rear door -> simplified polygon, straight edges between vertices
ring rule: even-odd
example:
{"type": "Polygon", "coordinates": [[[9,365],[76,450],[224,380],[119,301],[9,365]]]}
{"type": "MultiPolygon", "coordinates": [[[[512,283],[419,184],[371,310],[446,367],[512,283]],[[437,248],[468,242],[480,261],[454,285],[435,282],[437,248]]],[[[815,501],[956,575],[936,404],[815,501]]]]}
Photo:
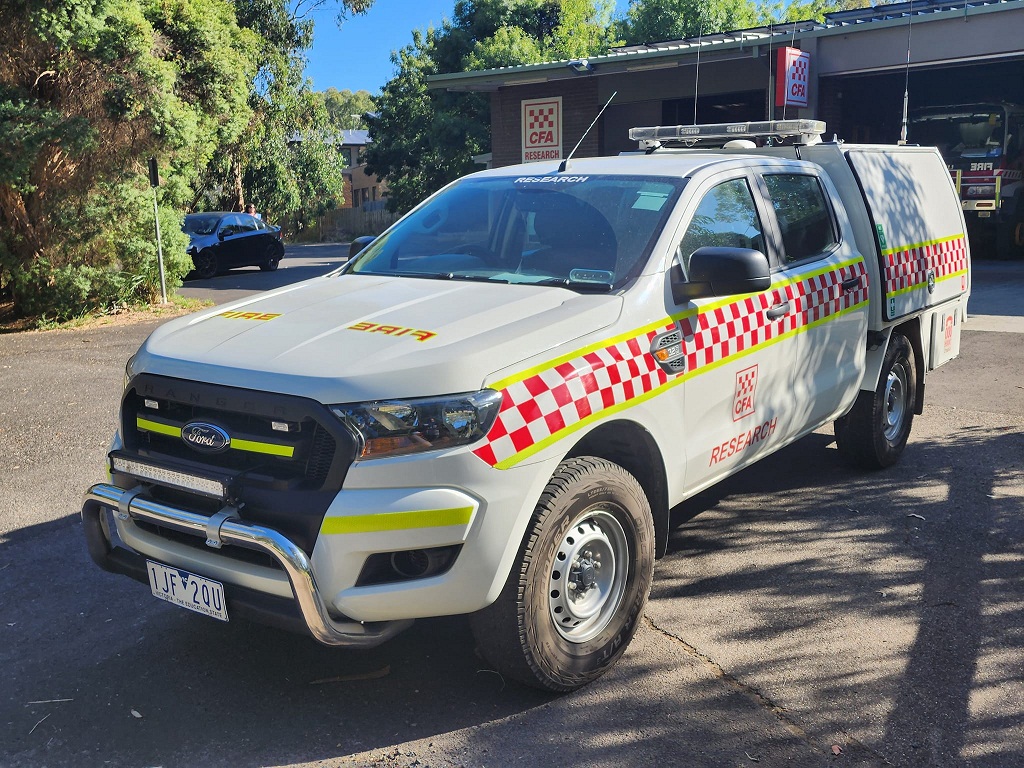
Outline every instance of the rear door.
{"type": "Polygon", "coordinates": [[[829,180],[814,165],[797,164],[763,169],[758,180],[767,197],[779,238],[777,257],[779,270],[774,280],[785,290],[789,311],[790,332],[796,337],[787,350],[791,367],[790,394],[799,429],[805,431],[832,419],[845,410],[857,395],[865,368],[869,302],[868,277],[865,261],[851,238],[842,234],[851,231],[840,204],[832,204],[839,199],[829,180]]]}
{"type": "Polygon", "coordinates": [[[847,159],[861,187],[875,231],[880,271],[884,281],[883,319],[891,321],[957,297],[969,290],[969,255],[962,209],[948,172],[937,150],[925,148],[880,149],[864,147],[848,150],[847,159]]]}

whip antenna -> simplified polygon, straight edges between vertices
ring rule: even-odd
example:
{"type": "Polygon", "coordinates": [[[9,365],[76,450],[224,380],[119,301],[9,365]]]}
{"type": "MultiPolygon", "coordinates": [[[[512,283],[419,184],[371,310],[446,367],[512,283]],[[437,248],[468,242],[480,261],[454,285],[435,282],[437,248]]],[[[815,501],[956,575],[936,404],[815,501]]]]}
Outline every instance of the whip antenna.
{"type": "Polygon", "coordinates": [[[567,170],[569,161],[572,157],[608,106],[618,93],[615,91],[601,109],[592,122],[584,132],[580,139],[566,158],[559,164],[558,172],[564,172],[567,170]]]}
{"type": "Polygon", "coordinates": [[[910,6],[908,16],[908,34],[907,55],[905,71],[905,89],[903,102],[902,119],[900,138],[898,144],[903,145],[907,144],[908,132],[909,81],[909,75],[911,59],[912,26],[913,8],[913,0],[910,0],[910,6]]]}
{"type": "Polygon", "coordinates": [[[698,10],[698,21],[699,25],[698,30],[698,45],[695,76],[694,109],[694,113],[693,126],[698,124],[697,116],[698,104],[699,82],[700,57],[702,45],[703,19],[702,8],[698,10]]]}

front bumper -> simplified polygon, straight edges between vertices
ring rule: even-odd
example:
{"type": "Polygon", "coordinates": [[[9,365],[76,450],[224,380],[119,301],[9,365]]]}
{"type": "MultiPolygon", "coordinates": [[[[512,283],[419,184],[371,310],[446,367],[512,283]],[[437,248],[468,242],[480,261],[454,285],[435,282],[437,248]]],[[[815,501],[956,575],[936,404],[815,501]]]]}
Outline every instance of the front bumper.
{"type": "Polygon", "coordinates": [[[102,519],[106,509],[124,521],[130,519],[149,523],[201,538],[219,545],[237,546],[263,553],[273,558],[287,575],[294,597],[293,601],[259,594],[252,590],[226,585],[228,601],[242,607],[244,611],[268,623],[288,626],[297,623],[323,644],[334,646],[371,647],[381,644],[411,625],[411,620],[373,622],[360,622],[332,617],[317,585],[310,560],[302,549],[280,533],[265,526],[249,524],[231,516],[229,511],[209,517],[143,498],[143,486],[128,491],[104,482],[90,488],[83,501],[82,518],[89,552],[94,561],[105,570],[128,575],[147,583],[145,557],[113,543],[102,519]]]}

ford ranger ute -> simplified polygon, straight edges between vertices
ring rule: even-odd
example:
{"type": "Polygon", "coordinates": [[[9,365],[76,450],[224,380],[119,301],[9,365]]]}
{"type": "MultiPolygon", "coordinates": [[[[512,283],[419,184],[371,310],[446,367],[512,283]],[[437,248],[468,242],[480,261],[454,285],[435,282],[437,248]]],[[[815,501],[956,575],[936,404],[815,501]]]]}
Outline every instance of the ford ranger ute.
{"type": "Polygon", "coordinates": [[[109,454],[108,479],[87,491],[82,514],[90,554],[101,567],[147,583],[155,597],[224,621],[243,616],[305,632],[327,645],[365,647],[384,642],[419,618],[467,613],[481,653],[502,675],[556,692],[577,689],[608,670],[628,647],[647,602],[655,561],[667,548],[671,507],[832,421],[841,456],[868,469],[896,463],[924,401],[926,374],[957,355],[970,287],[970,260],[962,210],[949,174],[936,149],[822,143],[823,122],[800,120],[759,124],[654,127],[631,130],[642,150],[627,155],[540,163],[484,171],[454,182],[419,205],[336,272],[164,323],[128,362],[119,425],[109,454]]]}

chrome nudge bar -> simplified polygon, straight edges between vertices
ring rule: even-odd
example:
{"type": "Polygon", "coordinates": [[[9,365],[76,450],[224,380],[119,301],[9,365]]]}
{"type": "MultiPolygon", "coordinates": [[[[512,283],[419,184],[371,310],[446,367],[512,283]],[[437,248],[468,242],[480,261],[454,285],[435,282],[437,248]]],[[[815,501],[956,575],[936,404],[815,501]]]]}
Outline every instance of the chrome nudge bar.
{"type": "Polygon", "coordinates": [[[366,623],[349,620],[339,621],[331,616],[317,586],[311,563],[304,551],[279,532],[270,528],[241,521],[227,509],[210,517],[160,503],[143,497],[144,487],[127,490],[102,482],[91,487],[83,499],[82,517],[90,555],[102,569],[125,571],[112,567],[112,541],[100,522],[105,509],[121,518],[143,521],[204,539],[213,549],[225,545],[234,545],[261,552],[273,557],[287,575],[302,619],[311,634],[321,643],[334,646],[371,647],[386,641],[410,625],[412,620],[366,623]]]}

